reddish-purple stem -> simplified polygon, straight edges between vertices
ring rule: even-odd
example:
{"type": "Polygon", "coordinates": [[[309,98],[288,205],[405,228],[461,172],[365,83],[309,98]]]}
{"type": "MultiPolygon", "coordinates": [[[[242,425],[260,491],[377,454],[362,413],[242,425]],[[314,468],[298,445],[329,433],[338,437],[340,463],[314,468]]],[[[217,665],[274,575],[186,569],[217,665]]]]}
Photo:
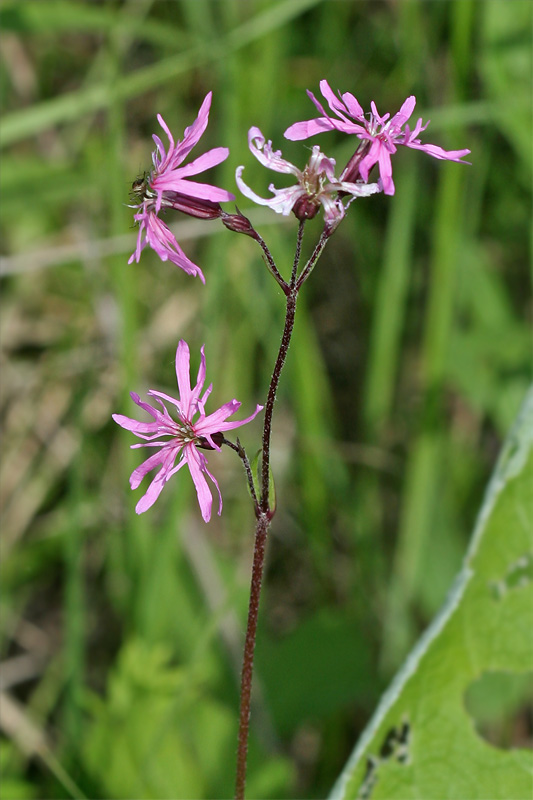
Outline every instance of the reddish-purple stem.
{"type": "Polygon", "coordinates": [[[270,517],[261,511],[257,519],[249,605],[247,629],[245,642],[241,683],[239,729],[237,760],[236,789],[235,794],[236,800],[244,800],[245,793],[248,741],[253,664],[259,605],[264,564],[266,538],[270,524],[270,517]]]}
{"type": "MultiPolygon", "coordinates": [[[[261,488],[258,509],[256,505],[257,518],[247,627],[245,641],[241,685],[236,783],[235,800],[244,800],[245,792],[253,664],[260,596],[264,569],[266,540],[271,521],[275,511],[270,505],[269,489],[270,467],[270,450],[273,410],[281,373],[286,360],[294,326],[297,297],[301,287],[311,272],[323,249],[330,234],[325,230],[299,278],[298,273],[304,225],[304,221],[300,221],[295,254],[290,283],[285,283],[286,305],[286,313],[283,333],[266,400],[262,444],[261,488]]],[[[272,272],[280,284],[278,271],[269,265],[272,272]]]]}

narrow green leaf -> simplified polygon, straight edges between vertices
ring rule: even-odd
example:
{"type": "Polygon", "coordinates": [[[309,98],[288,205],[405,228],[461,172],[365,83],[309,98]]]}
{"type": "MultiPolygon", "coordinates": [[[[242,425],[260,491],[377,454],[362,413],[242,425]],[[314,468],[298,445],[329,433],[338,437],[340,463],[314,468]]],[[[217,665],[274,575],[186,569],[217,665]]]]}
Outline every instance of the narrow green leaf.
{"type": "MultiPolygon", "coordinates": [[[[252,476],[253,479],[257,497],[261,498],[262,477],[261,470],[262,464],[261,459],[262,449],[259,449],[250,464],[252,476]]],[[[272,469],[273,468],[269,467],[269,504],[272,511],[276,511],[276,496],[274,480],[272,469]]]]}

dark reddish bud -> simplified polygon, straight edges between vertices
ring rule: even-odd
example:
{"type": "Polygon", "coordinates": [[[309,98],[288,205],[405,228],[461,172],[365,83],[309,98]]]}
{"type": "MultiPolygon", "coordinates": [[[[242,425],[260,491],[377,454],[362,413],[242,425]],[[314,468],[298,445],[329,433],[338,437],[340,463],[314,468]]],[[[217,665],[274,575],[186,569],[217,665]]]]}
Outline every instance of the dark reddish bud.
{"type": "MultiPolygon", "coordinates": [[[[224,441],[224,436],[222,432],[218,432],[210,435],[210,439],[219,447],[221,447],[224,441]]],[[[196,445],[198,447],[202,449],[211,450],[215,449],[212,446],[205,437],[200,437],[196,445]]]]}
{"type": "Polygon", "coordinates": [[[237,214],[229,214],[225,212],[222,213],[222,222],[231,231],[247,235],[259,241],[259,236],[253,227],[249,219],[242,214],[236,206],[237,214]]]}
{"type": "Polygon", "coordinates": [[[220,218],[224,213],[219,203],[197,198],[193,198],[176,192],[167,191],[163,193],[163,207],[177,210],[194,217],[207,220],[220,218]]]}
{"type": "Polygon", "coordinates": [[[294,204],[292,211],[298,220],[302,221],[314,218],[318,212],[320,207],[320,202],[314,198],[307,196],[301,196],[294,204]]]}

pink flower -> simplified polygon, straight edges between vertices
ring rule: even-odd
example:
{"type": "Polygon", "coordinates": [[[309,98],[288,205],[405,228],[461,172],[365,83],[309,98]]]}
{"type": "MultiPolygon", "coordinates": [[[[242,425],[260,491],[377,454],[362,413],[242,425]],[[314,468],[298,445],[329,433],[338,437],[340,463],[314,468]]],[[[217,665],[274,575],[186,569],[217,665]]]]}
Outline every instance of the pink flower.
{"type": "Polygon", "coordinates": [[[379,116],[374,102],[370,103],[372,111],[367,119],[358,101],[351,93],[347,92],[337,97],[325,79],[319,83],[321,91],[335,117],[330,116],[312,93],[308,91],[309,96],[323,116],[293,124],[285,132],[285,137],[291,140],[299,140],[308,138],[316,134],[335,129],[345,133],[354,134],[361,140],[368,140],[367,151],[359,163],[359,172],[364,181],[368,180],[369,171],[378,162],[384,194],[393,195],[395,190],[392,178],[391,154],[396,153],[396,145],[404,145],[411,148],[421,150],[438,159],[457,161],[472,151],[467,149],[452,151],[447,151],[436,145],[422,144],[417,137],[427,126],[429,122],[423,125],[421,117],[417,122],[412,132],[407,123],[413,112],[416,102],[415,96],[408,97],[399,111],[389,120],[390,114],[379,116]]]}
{"type": "Polygon", "coordinates": [[[313,147],[310,159],[303,171],[283,158],[281,152],[272,150],[272,141],[266,141],[258,127],[251,127],[248,136],[249,147],[252,153],[264,166],[277,172],[293,174],[297,179],[296,185],[283,189],[277,189],[270,183],[269,190],[274,194],[274,198],[266,199],[259,196],[248,187],[242,179],[243,165],[236,169],[236,182],[241,192],[250,199],[259,204],[268,206],[273,210],[286,216],[293,210],[298,219],[308,219],[314,217],[322,204],[326,225],[333,229],[343,217],[346,210],[338,193],[351,196],[347,205],[357,197],[367,196],[381,190],[377,184],[352,183],[337,180],[334,174],[335,161],[324,155],[317,145],[313,147]]]}
{"type": "Polygon", "coordinates": [[[138,210],[133,219],[140,224],[136,249],[127,263],[139,262],[141,252],[147,244],[156,252],[163,261],[170,260],[189,274],[196,275],[205,283],[201,269],[185,255],[168,227],[159,217],[160,212],[170,208],[181,211],[189,215],[206,219],[221,217],[222,211],[218,203],[235,199],[233,194],[215,186],[188,180],[189,176],[195,175],[221,163],[228,157],[229,149],[224,147],[213,148],[185,166],[180,166],[192,149],[199,141],[207,126],[212,95],[209,91],[204,100],[194,123],[185,130],[183,140],[175,143],[172,134],[160,114],[157,118],[169,140],[168,153],[158,135],[153,136],[156,148],[152,155],[154,170],[133,183],[132,192],[141,198],[141,202],[133,207],[138,210]]]}
{"type": "Polygon", "coordinates": [[[153,390],[148,391],[148,395],[155,398],[161,409],[141,401],[139,396],[132,392],[131,396],[134,402],[150,414],[154,422],[140,422],[119,414],[112,415],[115,422],[148,442],[132,445],[131,448],[148,447],[160,449],[134,470],[130,477],[131,489],[137,489],[146,474],[160,467],[144,495],[137,504],[136,513],[143,513],[155,503],[167,481],[186,464],[195,485],[199,504],[204,521],[209,521],[211,515],[212,495],[205,476],[209,477],[216,488],[219,496],[219,516],[222,510],[222,499],[218,483],[208,468],[207,458],[198,448],[220,450],[223,442],[223,432],[236,428],[254,419],[263,406],[257,405],[255,412],[245,420],[228,422],[227,419],[239,409],[241,403],[234,399],[206,417],[204,405],[212,389],[211,383],[201,397],[206,373],[204,347],[201,348],[201,358],[196,385],[191,390],[190,379],[190,357],[189,348],[185,340],[180,340],[176,354],[176,372],[180,399],[175,399],[161,392],[153,390]],[[170,416],[164,401],[173,405],[176,419],[170,416]],[[176,467],[175,462],[179,455],[180,459],[176,467]],[[197,420],[192,419],[199,413],[197,420]]]}

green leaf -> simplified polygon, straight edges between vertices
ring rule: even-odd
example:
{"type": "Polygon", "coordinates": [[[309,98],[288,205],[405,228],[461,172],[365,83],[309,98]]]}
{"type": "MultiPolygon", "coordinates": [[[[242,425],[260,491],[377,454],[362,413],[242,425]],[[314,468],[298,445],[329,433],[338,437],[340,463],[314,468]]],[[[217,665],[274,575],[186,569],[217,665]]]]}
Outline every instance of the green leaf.
{"type": "Polygon", "coordinates": [[[424,798],[530,800],[532,791],[533,753],[519,748],[507,750],[492,746],[479,735],[464,700],[471,686],[489,673],[505,672],[521,676],[533,667],[532,611],[533,607],[531,498],[533,481],[533,391],[531,387],[521,413],[505,445],[483,503],[465,562],[445,605],[416,646],[390,686],[331,793],[330,800],[364,800],[424,798]]]}
{"type": "MultiPolygon", "coordinates": [[[[261,499],[262,475],[262,463],[261,459],[262,453],[262,448],[256,454],[250,463],[251,472],[257,497],[261,499]]],[[[274,513],[276,509],[276,494],[273,473],[271,466],[269,464],[269,506],[274,513]]],[[[250,497],[251,493],[249,489],[250,497]]]]}

